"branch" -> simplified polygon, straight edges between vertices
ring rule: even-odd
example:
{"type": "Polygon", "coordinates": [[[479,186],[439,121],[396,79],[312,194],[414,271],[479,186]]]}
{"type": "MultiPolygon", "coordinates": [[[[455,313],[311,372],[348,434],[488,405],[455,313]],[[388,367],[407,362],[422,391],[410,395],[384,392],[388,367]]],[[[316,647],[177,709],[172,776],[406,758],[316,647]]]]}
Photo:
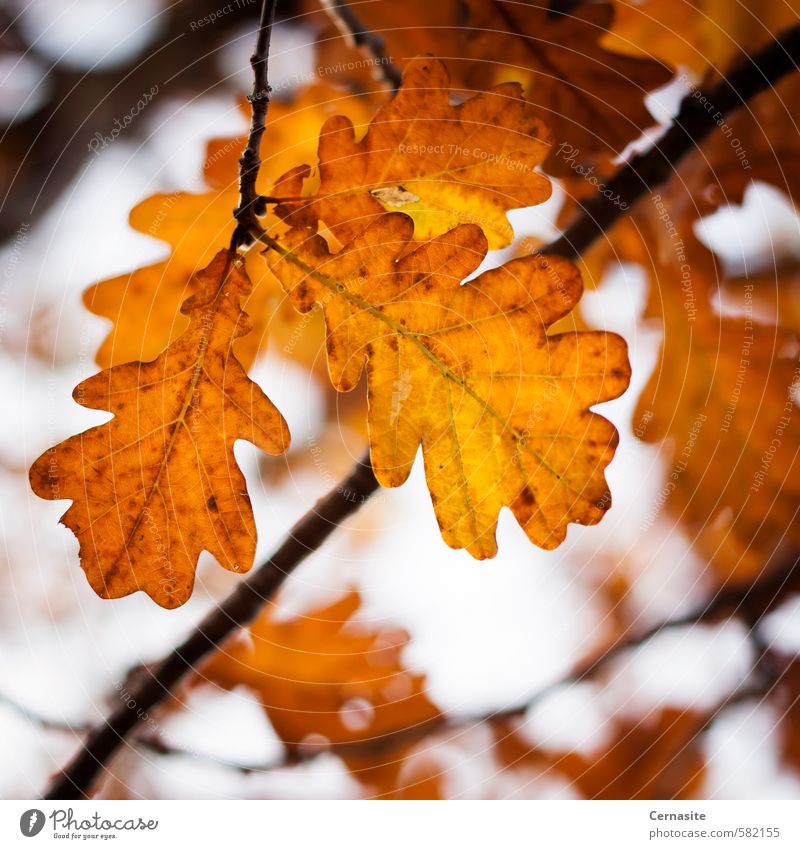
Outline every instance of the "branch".
{"type": "Polygon", "coordinates": [[[252,107],[251,127],[247,143],[240,159],[239,182],[240,201],[233,214],[237,224],[231,239],[231,251],[250,243],[249,229],[257,222],[257,215],[263,215],[266,210],[265,201],[257,194],[256,183],[261,164],[260,153],[261,140],[265,129],[271,89],[268,83],[268,61],[271,36],[277,0],[263,0],[256,48],[250,59],[254,80],[252,93],[248,99],[252,107]]]}
{"type": "Polygon", "coordinates": [[[75,799],[87,796],[93,783],[139,720],[166,698],[180,679],[235,631],[252,620],[266,601],[272,598],[285,579],[308,555],[317,550],[346,517],[355,512],[378,488],[367,455],[338,486],[323,498],[294,527],[270,560],[251,573],[231,594],[198,625],[188,638],[158,663],[144,672],[139,680],[126,690],[126,699],[101,723],[91,731],[81,751],[54,781],[45,795],[44,799],[75,799]]]}
{"type": "Polygon", "coordinates": [[[320,0],[320,4],[327,13],[344,37],[355,47],[367,53],[375,62],[376,66],[380,69],[381,77],[393,90],[397,90],[401,83],[402,75],[399,69],[392,62],[385,49],[385,40],[379,33],[366,29],[363,23],[358,16],[344,0],[320,0]]]}
{"type": "Polygon", "coordinates": [[[724,79],[702,96],[697,92],[684,98],[669,130],[652,148],[634,157],[618,171],[603,194],[597,194],[583,206],[578,218],[554,241],[538,250],[543,254],[555,254],[572,259],[579,257],[631,207],[642,197],[673,174],[676,165],[719,125],[713,116],[726,116],[760,93],[775,86],[783,77],[797,69],[800,62],[800,23],[782,33],[779,38],[739,65],[724,79]]]}
{"type": "Polygon", "coordinates": [[[5,693],[0,692],[0,704],[4,704],[31,723],[49,731],[55,731],[78,736],[89,731],[91,727],[87,724],[81,723],[74,724],[49,718],[25,706],[14,698],[5,693]]]}

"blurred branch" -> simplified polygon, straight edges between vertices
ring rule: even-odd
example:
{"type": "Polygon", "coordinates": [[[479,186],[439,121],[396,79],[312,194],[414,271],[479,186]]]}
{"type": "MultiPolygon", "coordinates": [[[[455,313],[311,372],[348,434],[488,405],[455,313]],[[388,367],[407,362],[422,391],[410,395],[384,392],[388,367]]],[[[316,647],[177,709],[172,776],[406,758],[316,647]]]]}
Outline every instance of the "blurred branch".
{"type": "Polygon", "coordinates": [[[246,773],[272,771],[312,760],[326,753],[343,756],[373,755],[405,741],[421,740],[433,733],[523,717],[531,708],[564,687],[580,683],[591,678],[623,653],[640,648],[658,635],[667,631],[737,616],[744,619],[750,627],[754,643],[759,652],[754,662],[753,675],[755,680],[743,685],[727,696],[703,719],[695,735],[703,734],[724,710],[749,699],[767,697],[779,683],[786,670],[774,665],[770,650],[759,637],[758,624],[765,615],[791,591],[800,591],[800,559],[746,587],[721,590],[705,604],[682,616],[665,620],[637,634],[624,635],[608,647],[576,667],[570,672],[538,690],[519,705],[479,715],[441,716],[413,726],[390,731],[366,741],[339,744],[326,747],[287,750],[283,756],[268,763],[248,764],[226,760],[173,746],[156,735],[135,736],[132,741],[159,754],[200,758],[214,764],[246,773]]]}
{"type": "Polygon", "coordinates": [[[797,70],[800,62],[800,23],[784,32],[769,45],[740,64],[715,86],[706,92],[695,91],[682,99],[679,111],[665,135],[647,151],[635,156],[609,181],[603,194],[597,194],[583,206],[578,216],[557,239],[538,250],[543,254],[555,254],[573,259],[580,256],[641,198],[672,176],[678,163],[718,126],[717,118],[731,113],[758,94],[771,88],[789,73],[797,70]]]}
{"type": "Polygon", "coordinates": [[[48,730],[72,734],[78,736],[89,731],[91,726],[85,723],[74,724],[48,718],[28,708],[12,697],[4,693],[0,693],[0,703],[4,704],[31,723],[48,730]]]}
{"type": "Polygon", "coordinates": [[[350,40],[353,46],[362,50],[374,61],[384,81],[394,90],[398,89],[401,83],[402,75],[386,52],[384,38],[378,33],[367,29],[348,3],[343,0],[320,0],[320,4],[345,38],[350,40]]]}
{"type": "Polygon", "coordinates": [[[144,672],[136,683],[126,689],[126,697],[107,718],[91,730],[82,749],[73,761],[57,776],[45,795],[45,799],[75,799],[88,795],[93,783],[139,720],[168,697],[175,684],[201,660],[234,632],[251,621],[266,602],[271,599],[288,575],[310,554],[318,549],[347,516],[355,512],[379,486],[374,476],[367,456],[327,495],[293,527],[287,538],[270,559],[250,574],[219,606],[209,613],[184,641],[159,662],[144,672]]]}

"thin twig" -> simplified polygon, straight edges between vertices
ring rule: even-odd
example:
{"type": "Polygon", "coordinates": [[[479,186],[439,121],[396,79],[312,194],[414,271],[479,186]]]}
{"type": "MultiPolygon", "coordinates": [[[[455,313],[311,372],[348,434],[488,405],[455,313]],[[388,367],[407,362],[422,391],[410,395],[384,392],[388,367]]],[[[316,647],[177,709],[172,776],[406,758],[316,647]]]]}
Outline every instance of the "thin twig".
{"type": "Polygon", "coordinates": [[[554,254],[573,259],[580,256],[642,197],[672,176],[676,165],[719,126],[718,119],[728,115],[758,94],[774,86],[787,74],[796,70],[800,61],[800,23],[787,30],[766,47],[739,65],[725,78],[701,97],[698,93],[685,96],[669,130],[652,148],[632,158],[608,183],[605,191],[584,204],[578,216],[556,240],[540,249],[541,254],[554,254]]]}
{"type": "Polygon", "coordinates": [[[91,726],[84,723],[70,723],[49,718],[25,706],[14,698],[4,693],[0,693],[0,703],[4,704],[31,723],[46,730],[79,736],[89,731],[91,726]]]}
{"type": "Polygon", "coordinates": [[[373,59],[382,78],[392,89],[397,90],[400,86],[402,78],[401,72],[393,63],[386,51],[384,38],[378,33],[367,29],[358,16],[344,0],[320,0],[320,4],[344,37],[351,42],[351,46],[360,49],[373,59]]]}
{"type": "Polygon", "coordinates": [[[235,631],[252,620],[267,600],[272,598],[285,579],[308,555],[317,550],[346,517],[356,511],[379,487],[371,468],[368,454],[344,479],[294,526],[287,538],[267,563],[259,567],[195,628],[188,638],[126,690],[126,699],[102,722],[92,730],[79,754],[52,783],[44,799],[76,799],[87,795],[95,780],[140,718],[168,697],[173,687],[204,657],[235,631]]]}
{"type": "Polygon", "coordinates": [[[231,239],[231,250],[250,243],[249,231],[256,222],[256,216],[263,215],[266,210],[265,202],[257,193],[256,183],[261,164],[260,151],[262,137],[265,129],[271,89],[268,83],[268,63],[270,42],[277,0],[263,0],[256,48],[250,59],[254,80],[252,93],[248,99],[252,107],[251,127],[247,143],[239,162],[239,204],[233,213],[237,224],[231,239]]]}

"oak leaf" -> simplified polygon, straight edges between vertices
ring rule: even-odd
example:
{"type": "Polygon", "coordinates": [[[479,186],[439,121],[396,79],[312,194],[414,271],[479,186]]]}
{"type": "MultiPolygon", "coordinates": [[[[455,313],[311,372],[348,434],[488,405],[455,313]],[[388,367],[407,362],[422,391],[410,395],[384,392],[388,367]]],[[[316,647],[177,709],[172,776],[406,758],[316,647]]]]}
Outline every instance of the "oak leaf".
{"type": "Polygon", "coordinates": [[[276,732],[291,751],[303,744],[312,745],[314,739],[323,747],[372,740],[417,728],[439,717],[439,711],[426,695],[423,676],[405,670],[401,655],[409,635],[397,629],[384,630],[356,620],[361,601],[358,591],[352,590],[332,603],[290,619],[278,618],[268,605],[247,630],[227,643],[202,667],[197,680],[209,680],[228,688],[244,686],[257,693],[276,732]]]}
{"type": "MultiPolygon", "coordinates": [[[[470,78],[475,85],[491,85],[507,78],[519,79],[526,88],[526,97],[538,108],[543,119],[552,131],[555,144],[568,143],[583,160],[595,154],[611,152],[619,154],[629,142],[655,123],[644,102],[645,94],[669,82],[671,71],[659,62],[609,51],[599,41],[613,21],[614,9],[609,3],[581,3],[567,12],[553,10],[550,3],[540,0],[521,2],[467,0],[469,30],[467,51],[474,61],[470,78]]],[[[559,161],[552,156],[549,164],[557,165],[559,161]]]]}
{"type": "Polygon", "coordinates": [[[647,423],[641,433],[646,442],[666,441],[668,467],[664,504],[673,516],[678,516],[687,534],[706,556],[720,581],[747,582],[790,556],[800,543],[795,517],[800,506],[800,418],[797,407],[800,367],[797,333],[754,315],[752,289],[742,290],[741,315],[718,316],[712,305],[720,287],[701,259],[691,259],[691,286],[679,285],[666,268],[656,269],[657,278],[648,313],[663,320],[664,338],[660,361],[639,400],[635,421],[647,423]]]}
{"type": "MultiPolygon", "coordinates": [[[[238,204],[238,160],[247,138],[235,137],[210,140],[203,169],[204,180],[212,191],[195,194],[184,192],[153,195],[135,206],[130,215],[131,228],[168,244],[170,253],[164,260],[94,284],[84,292],[84,303],[91,312],[111,320],[112,325],[95,358],[101,367],[154,358],[187,328],[189,322],[179,311],[180,304],[197,289],[197,272],[211,262],[219,245],[228,243],[234,224],[231,212],[238,204]]],[[[371,113],[370,99],[346,96],[332,86],[319,84],[303,90],[291,101],[272,100],[267,119],[267,131],[270,142],[259,173],[258,190],[265,193],[274,180],[289,168],[306,160],[316,149],[320,126],[330,115],[344,113],[361,125],[371,113]]],[[[249,367],[268,335],[280,344],[296,335],[297,314],[283,303],[282,292],[260,256],[253,252],[244,260],[254,288],[245,306],[254,321],[254,331],[236,342],[235,351],[242,364],[249,367]]],[[[316,353],[314,328],[304,327],[301,340],[310,350],[298,350],[298,344],[292,345],[295,356],[305,354],[310,362],[316,353]]],[[[263,220],[267,229],[277,222],[272,215],[263,220]]]]}
{"type": "Polygon", "coordinates": [[[547,335],[547,328],[574,307],[583,291],[580,275],[573,263],[557,257],[524,257],[485,273],[463,286],[459,284],[481,264],[487,250],[486,239],[477,225],[462,225],[406,254],[414,225],[403,213],[388,213],[337,254],[331,254],[323,238],[293,231],[275,256],[273,267],[298,309],[307,313],[321,303],[328,330],[328,361],[332,381],[340,392],[354,389],[366,365],[369,397],[368,421],[372,461],[376,476],[385,487],[404,483],[422,444],[427,481],[445,542],[482,558],[496,554],[495,532],[500,508],[509,506],[531,541],[544,548],[554,548],[564,539],[568,522],[595,524],[611,503],[603,472],[613,456],[618,437],[614,426],[588,408],[623,393],[630,377],[625,342],[615,334],[594,332],[547,335]]]}
{"type": "Polygon", "coordinates": [[[796,0],[778,3],[765,3],[760,0],[744,0],[734,3],[721,0],[614,0],[615,16],[611,30],[602,43],[610,49],[632,55],[655,56],[671,66],[691,69],[698,78],[720,78],[735,64],[771,42],[778,33],[796,23],[800,9],[796,0]]]}
{"type": "Polygon", "coordinates": [[[523,100],[520,85],[509,82],[452,106],[448,72],[439,60],[422,57],[410,62],[403,76],[403,82],[395,97],[375,114],[365,135],[358,141],[353,123],[343,115],[329,119],[321,129],[318,157],[319,165],[315,172],[307,165],[291,170],[278,181],[272,193],[279,197],[309,197],[304,203],[287,202],[276,210],[292,226],[319,226],[321,222],[342,244],[349,242],[385,211],[400,211],[411,216],[415,225],[415,238],[424,239],[439,235],[460,223],[476,223],[484,230],[492,249],[510,244],[514,233],[506,217],[507,210],[539,204],[551,195],[548,179],[534,170],[549,153],[549,136],[535,109],[523,100]]]}
{"type": "Polygon", "coordinates": [[[232,454],[235,440],[245,439],[273,455],[284,451],[289,441],[288,429],[279,412],[254,382],[250,381],[232,352],[233,343],[251,328],[239,302],[251,289],[240,262],[222,250],[198,277],[198,290],[181,308],[190,321],[188,329],[152,362],[130,362],[99,373],[77,385],[73,396],[81,406],[114,412],[112,420],[72,437],[48,450],[34,464],[30,473],[31,486],[42,498],[74,500],[61,520],[79,539],[81,564],[93,589],[103,598],[117,598],[142,590],[162,607],[173,608],[185,602],[192,591],[198,555],[206,549],[228,570],[246,572],[253,564],[257,534],[244,478],[232,454]]]}

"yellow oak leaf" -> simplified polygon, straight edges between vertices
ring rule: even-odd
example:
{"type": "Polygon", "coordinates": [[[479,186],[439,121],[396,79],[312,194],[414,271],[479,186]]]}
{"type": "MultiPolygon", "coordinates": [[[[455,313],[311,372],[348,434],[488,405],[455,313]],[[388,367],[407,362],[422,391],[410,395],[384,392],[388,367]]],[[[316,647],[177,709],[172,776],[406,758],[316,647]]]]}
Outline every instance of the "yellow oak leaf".
{"type": "Polygon", "coordinates": [[[205,549],[229,570],[244,572],[252,567],[257,535],[245,480],[234,459],[233,446],[236,439],[248,440],[267,453],[280,454],[289,444],[288,428],[278,411],[257,385],[250,381],[232,352],[233,343],[252,327],[239,302],[250,292],[250,283],[238,259],[222,250],[198,277],[198,290],[182,307],[190,327],[155,360],[123,364],[94,375],[77,386],[73,397],[82,406],[114,412],[112,420],[68,439],[45,452],[30,469],[32,490],[45,499],[74,501],[61,520],[79,539],[81,564],[93,589],[103,598],[117,598],[142,590],[162,607],[173,608],[185,602],[192,591],[198,555],[205,549]]]}
{"type": "Polygon", "coordinates": [[[441,62],[429,56],[410,61],[396,96],[375,114],[365,135],[358,141],[353,123],[344,115],[329,119],[321,129],[318,154],[319,166],[314,173],[308,164],[289,171],[277,183],[272,193],[278,197],[309,197],[305,202],[287,202],[275,209],[291,226],[324,226],[343,244],[355,237],[385,211],[402,211],[413,218],[417,240],[439,235],[461,223],[477,223],[486,234],[491,248],[503,247],[513,240],[513,231],[506,217],[507,210],[539,204],[550,196],[550,183],[535,170],[549,153],[549,135],[533,107],[523,99],[519,84],[507,83],[452,106],[448,72],[441,62]]]}
{"type": "Polygon", "coordinates": [[[328,360],[332,382],[340,392],[354,389],[366,365],[369,397],[368,421],[372,461],[376,476],[385,487],[405,482],[421,443],[427,480],[443,537],[453,547],[466,548],[479,559],[496,554],[495,531],[500,508],[509,506],[531,541],[544,548],[555,548],[565,537],[568,522],[596,524],[611,503],[603,471],[612,458],[617,441],[617,430],[589,407],[620,395],[627,387],[630,374],[625,342],[617,335],[598,331],[547,336],[547,328],[575,307],[583,288],[578,268],[562,258],[533,256],[516,259],[461,286],[461,281],[475,271],[487,252],[487,240],[477,225],[462,225],[406,254],[414,225],[403,213],[387,213],[337,254],[331,254],[321,236],[293,231],[273,255],[273,268],[297,307],[305,313],[321,303],[328,330],[328,360]]]}

